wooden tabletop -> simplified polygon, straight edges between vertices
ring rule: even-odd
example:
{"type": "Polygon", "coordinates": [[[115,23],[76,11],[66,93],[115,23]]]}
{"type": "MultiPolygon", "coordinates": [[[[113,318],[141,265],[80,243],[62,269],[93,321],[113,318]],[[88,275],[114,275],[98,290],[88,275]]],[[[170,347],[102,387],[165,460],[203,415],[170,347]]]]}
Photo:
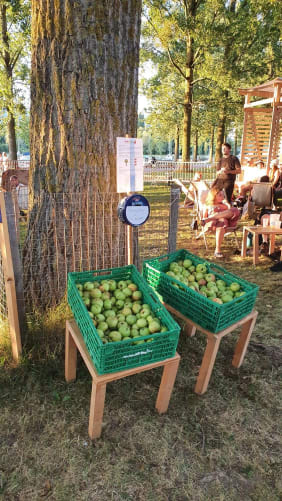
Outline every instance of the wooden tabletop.
{"type": "Polygon", "coordinates": [[[249,231],[253,233],[258,233],[271,234],[275,233],[276,234],[282,234],[282,228],[278,228],[273,226],[268,226],[264,227],[261,225],[257,225],[255,226],[244,226],[244,228],[242,229],[249,231]]]}

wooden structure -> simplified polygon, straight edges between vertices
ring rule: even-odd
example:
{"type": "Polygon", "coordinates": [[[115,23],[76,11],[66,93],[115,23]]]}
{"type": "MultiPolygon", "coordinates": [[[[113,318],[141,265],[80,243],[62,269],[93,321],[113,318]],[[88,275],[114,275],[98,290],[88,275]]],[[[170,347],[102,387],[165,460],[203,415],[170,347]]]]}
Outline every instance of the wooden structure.
{"type": "Polygon", "coordinates": [[[92,360],[90,356],[80,331],[74,319],[66,321],[65,369],[65,378],[68,383],[76,379],[77,353],[78,349],[89,371],[92,378],[92,387],[89,422],[89,435],[91,439],[99,438],[102,430],[102,423],[107,383],[113,381],[158,367],[164,366],[162,377],[156,402],[156,408],[160,414],[167,411],[179,364],[180,358],[177,352],[174,357],[158,362],[154,362],[143,366],[108,374],[98,375],[92,360]]]}
{"type": "Polygon", "coordinates": [[[164,304],[168,311],[184,321],[185,325],[184,330],[187,335],[194,336],[197,330],[203,333],[207,336],[207,344],[201,365],[194,392],[200,395],[206,392],[210,379],[221,340],[223,337],[232,332],[239,327],[241,327],[240,335],[235,348],[232,364],[234,367],[238,368],[242,365],[255,324],[258,313],[255,309],[249,314],[240,320],[230,326],[215,334],[203,328],[169,305],[168,304],[164,304]]]}
{"type": "Polygon", "coordinates": [[[22,352],[21,329],[24,325],[24,307],[23,284],[23,276],[19,252],[17,228],[16,227],[16,216],[15,204],[13,198],[13,194],[9,192],[0,191],[0,205],[2,220],[0,224],[0,251],[2,255],[6,293],[7,306],[13,359],[18,362],[22,352]]]}
{"type": "Polygon", "coordinates": [[[279,158],[282,163],[282,78],[276,78],[272,80],[257,86],[245,89],[239,89],[239,93],[245,96],[243,133],[241,151],[241,164],[244,165],[248,157],[253,159],[254,161],[263,160],[266,166],[268,172],[272,160],[279,158]],[[252,98],[264,98],[259,100],[252,100],[252,98]]]}
{"type": "Polygon", "coordinates": [[[269,245],[269,255],[273,253],[275,248],[275,239],[276,235],[282,235],[282,228],[278,227],[281,221],[278,221],[277,227],[269,226],[263,227],[262,225],[252,226],[244,226],[243,229],[242,248],[241,253],[241,257],[246,258],[247,243],[247,239],[248,233],[253,234],[253,264],[257,265],[259,261],[259,235],[263,234],[268,236],[270,244],[269,245]]]}

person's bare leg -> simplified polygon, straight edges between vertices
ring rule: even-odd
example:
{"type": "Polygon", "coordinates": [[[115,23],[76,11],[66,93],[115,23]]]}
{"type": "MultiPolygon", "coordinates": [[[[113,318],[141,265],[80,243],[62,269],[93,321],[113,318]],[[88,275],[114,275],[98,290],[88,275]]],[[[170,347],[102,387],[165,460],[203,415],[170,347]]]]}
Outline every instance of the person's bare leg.
{"type": "Polygon", "coordinates": [[[221,212],[215,213],[213,215],[203,219],[203,222],[206,223],[213,220],[223,219],[224,218],[228,219],[232,217],[233,215],[232,209],[228,209],[221,212]]]}
{"type": "Polygon", "coordinates": [[[216,229],[216,247],[215,252],[219,254],[221,253],[221,244],[222,244],[225,232],[225,228],[223,227],[219,227],[217,228],[216,229]]]}

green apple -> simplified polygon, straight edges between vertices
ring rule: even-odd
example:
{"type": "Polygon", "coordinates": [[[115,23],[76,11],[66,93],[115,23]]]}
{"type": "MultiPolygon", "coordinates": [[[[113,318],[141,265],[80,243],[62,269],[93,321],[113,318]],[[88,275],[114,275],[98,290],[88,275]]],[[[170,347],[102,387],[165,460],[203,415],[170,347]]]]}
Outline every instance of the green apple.
{"type": "Polygon", "coordinates": [[[125,294],[122,294],[124,293],[120,290],[118,289],[114,291],[114,295],[117,300],[123,300],[123,302],[126,298],[125,294]]]}
{"type": "Polygon", "coordinates": [[[119,299],[116,301],[116,307],[119,309],[117,310],[121,310],[124,306],[124,301],[119,299]]]}
{"type": "Polygon", "coordinates": [[[188,268],[191,273],[193,273],[195,270],[196,269],[194,265],[193,265],[188,268]]]}
{"type": "Polygon", "coordinates": [[[129,314],[126,316],[126,320],[127,324],[131,326],[135,324],[137,319],[135,318],[137,317],[131,314],[129,314]]]}
{"type": "Polygon", "coordinates": [[[103,331],[99,329],[97,329],[98,336],[101,338],[105,337],[104,336],[104,331],[103,331]]]}
{"type": "Polygon", "coordinates": [[[83,285],[79,283],[78,284],[77,282],[76,287],[78,290],[83,290],[83,285]]]}
{"type": "Polygon", "coordinates": [[[168,328],[166,326],[162,325],[161,328],[160,332],[167,332],[168,330],[168,328]]]}
{"type": "Polygon", "coordinates": [[[102,281],[100,286],[99,288],[102,292],[106,292],[109,291],[110,287],[109,283],[107,282],[109,281],[102,281]]]}
{"type": "Polygon", "coordinates": [[[90,298],[86,297],[87,298],[83,298],[83,301],[86,307],[90,306],[90,298]]]}
{"type": "Polygon", "coordinates": [[[200,272],[204,274],[206,274],[207,270],[207,268],[205,264],[199,263],[200,264],[196,265],[196,272],[200,272]]]}
{"type": "Polygon", "coordinates": [[[222,299],[218,298],[219,297],[216,297],[212,298],[212,300],[213,301],[219,304],[223,304],[223,303],[222,299]]]}
{"type": "Polygon", "coordinates": [[[112,309],[108,309],[110,310],[103,310],[103,315],[107,318],[116,316],[116,312],[112,309]]]}
{"type": "Polygon", "coordinates": [[[206,273],[204,277],[207,282],[212,282],[210,281],[214,282],[216,279],[215,275],[211,273],[208,273],[207,275],[206,273]]]}
{"type": "Polygon", "coordinates": [[[240,284],[238,282],[234,282],[230,284],[229,288],[234,292],[238,292],[240,289],[240,284]]]}
{"type": "Polygon", "coordinates": [[[139,318],[138,320],[137,318],[136,324],[138,328],[142,328],[147,326],[147,322],[146,318],[139,318]]]}
{"type": "Polygon", "coordinates": [[[141,318],[145,318],[149,316],[150,314],[150,310],[149,308],[145,308],[143,307],[140,311],[139,313],[141,317],[141,318]]]}
{"type": "Polygon", "coordinates": [[[246,294],[245,293],[244,291],[237,291],[239,292],[235,292],[235,297],[240,297],[246,294]]]}
{"type": "Polygon", "coordinates": [[[100,298],[102,295],[102,291],[99,289],[93,289],[92,294],[91,292],[91,297],[96,298],[100,298]]]}
{"type": "Polygon", "coordinates": [[[127,287],[127,282],[123,280],[122,280],[120,281],[119,281],[117,285],[120,290],[121,288],[121,290],[127,287]]]}
{"type": "Polygon", "coordinates": [[[125,320],[125,316],[121,313],[120,312],[117,314],[117,318],[119,322],[124,322],[125,320]]]}
{"type": "Polygon", "coordinates": [[[223,280],[219,279],[217,281],[216,279],[216,284],[218,288],[225,288],[226,286],[226,284],[223,280]]]}
{"type": "Polygon", "coordinates": [[[224,293],[223,295],[222,293],[221,299],[223,303],[225,303],[229,302],[233,300],[233,297],[229,294],[228,293],[224,293]]]}
{"type": "Polygon", "coordinates": [[[140,336],[139,331],[139,329],[133,328],[131,330],[131,336],[134,337],[138,337],[140,336]]]}
{"type": "Polygon", "coordinates": [[[134,301],[139,300],[142,298],[142,292],[138,290],[134,291],[132,293],[132,298],[134,301]]]}
{"type": "Polygon", "coordinates": [[[191,267],[193,263],[192,262],[190,259],[185,259],[183,262],[184,269],[185,268],[187,269],[191,267]]]}
{"type": "Polygon", "coordinates": [[[95,315],[95,319],[98,323],[106,320],[106,317],[101,313],[99,313],[95,315]]]}
{"type": "Polygon", "coordinates": [[[93,283],[88,281],[89,282],[85,282],[83,287],[85,291],[86,290],[89,291],[93,289],[94,287],[93,283]]]}
{"type": "Polygon", "coordinates": [[[138,288],[136,284],[132,282],[129,284],[128,283],[128,288],[133,292],[137,290],[138,288]]]}
{"type": "Polygon", "coordinates": [[[112,308],[112,304],[110,299],[105,299],[103,304],[103,308],[106,310],[110,310],[112,308]]]}
{"type": "Polygon", "coordinates": [[[125,317],[132,314],[132,311],[130,307],[126,306],[124,306],[124,307],[121,311],[121,312],[125,317]]]}
{"type": "Polygon", "coordinates": [[[204,279],[204,274],[201,272],[197,272],[196,270],[195,277],[197,281],[198,281],[202,279],[204,279]]]}
{"type": "Polygon", "coordinates": [[[132,290],[127,287],[126,287],[122,290],[123,294],[125,294],[126,297],[131,297],[132,295],[132,290]]]}
{"type": "Polygon", "coordinates": [[[159,321],[155,320],[150,322],[148,328],[149,326],[149,330],[151,334],[152,333],[160,332],[161,327],[159,321]]]}
{"type": "Polygon", "coordinates": [[[114,329],[116,328],[118,324],[118,320],[117,317],[113,316],[107,318],[107,323],[110,329],[114,329]]]}
{"type": "Polygon", "coordinates": [[[150,334],[150,331],[148,327],[143,327],[145,328],[141,328],[139,332],[139,335],[142,336],[146,336],[150,334]]]}
{"type": "Polygon", "coordinates": [[[104,332],[108,329],[108,325],[107,322],[103,321],[101,322],[99,322],[97,328],[102,331],[104,332]]]}
{"type": "Polygon", "coordinates": [[[131,340],[131,337],[126,336],[122,338],[122,341],[126,341],[131,340]]]}
{"type": "Polygon", "coordinates": [[[109,336],[112,340],[112,341],[116,342],[121,341],[122,337],[122,334],[118,331],[114,331],[110,332],[109,336]]]}
{"type": "Polygon", "coordinates": [[[112,291],[116,290],[117,286],[116,281],[112,279],[108,281],[109,285],[109,290],[112,291]]]}
{"type": "Polygon", "coordinates": [[[132,310],[134,314],[139,313],[142,307],[141,306],[139,303],[134,302],[132,305],[132,310]]]}
{"type": "Polygon", "coordinates": [[[118,324],[118,330],[122,337],[129,336],[130,336],[130,327],[126,324],[128,323],[124,322],[118,324]]]}

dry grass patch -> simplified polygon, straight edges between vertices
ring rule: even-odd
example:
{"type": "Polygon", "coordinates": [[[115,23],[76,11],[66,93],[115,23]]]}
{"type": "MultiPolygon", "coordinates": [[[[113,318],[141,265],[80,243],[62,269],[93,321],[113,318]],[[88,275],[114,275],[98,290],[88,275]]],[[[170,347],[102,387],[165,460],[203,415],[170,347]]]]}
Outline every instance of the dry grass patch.
{"type": "MultiPolygon", "coordinates": [[[[4,501],[26,501],[44,499],[55,501],[187,501],[223,501],[228,500],[279,501],[282,493],[280,462],[281,454],[278,413],[281,404],[279,364],[281,337],[281,277],[269,271],[271,260],[262,257],[259,267],[253,268],[251,257],[244,260],[233,254],[234,249],[227,238],[224,244],[225,259],[221,264],[227,269],[261,286],[256,306],[259,316],[244,363],[239,370],[231,365],[236,333],[223,338],[208,390],[204,396],[198,396],[193,391],[205,346],[205,336],[198,334],[192,339],[181,334],[178,350],[182,357],[168,413],[162,416],[158,415],[154,407],[161,376],[161,368],[108,384],[102,437],[91,444],[87,433],[91,386],[90,375],[79,358],[77,381],[68,385],[64,380],[64,330],[67,308],[65,303],[55,311],[29,317],[29,328],[24,344],[24,357],[19,367],[14,367],[8,347],[0,346],[0,357],[4,361],[0,367],[0,499],[4,501]]],[[[205,251],[203,243],[196,241],[188,228],[180,237],[181,246],[212,260],[214,240],[209,236],[209,251],[205,251]]]]}

